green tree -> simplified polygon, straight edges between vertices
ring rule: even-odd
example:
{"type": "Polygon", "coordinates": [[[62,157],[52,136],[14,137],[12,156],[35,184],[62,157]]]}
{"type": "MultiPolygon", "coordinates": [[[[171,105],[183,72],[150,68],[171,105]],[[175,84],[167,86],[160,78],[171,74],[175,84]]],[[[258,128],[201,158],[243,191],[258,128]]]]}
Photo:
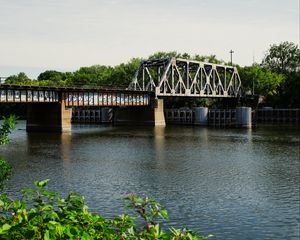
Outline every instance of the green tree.
{"type": "Polygon", "coordinates": [[[180,54],[175,51],[166,52],[160,51],[158,52],[157,52],[149,56],[147,59],[152,60],[156,59],[169,58],[176,57],[180,57],[180,54]]]}
{"type": "Polygon", "coordinates": [[[128,87],[129,83],[130,83],[134,74],[138,68],[139,65],[141,60],[137,58],[133,58],[127,63],[123,63],[116,66],[113,69],[110,76],[107,78],[105,84],[108,86],[116,87],[120,87],[124,88],[128,87]]]}
{"type": "Polygon", "coordinates": [[[295,44],[291,42],[284,42],[277,45],[271,45],[264,58],[263,62],[263,66],[271,70],[284,75],[285,77],[285,81],[283,81],[279,88],[279,93],[278,100],[275,104],[282,107],[300,107],[300,98],[299,94],[300,90],[300,51],[299,47],[295,44]]]}
{"type": "Polygon", "coordinates": [[[291,42],[283,42],[278,45],[275,44],[271,45],[264,57],[263,62],[262,62],[265,67],[270,69],[279,73],[286,74],[292,72],[296,72],[300,71],[300,51],[299,47],[295,44],[291,42]]]}
{"type": "Polygon", "coordinates": [[[198,61],[205,62],[213,63],[218,64],[225,64],[225,62],[223,60],[217,59],[216,55],[199,55],[197,54],[192,58],[198,61]]]}
{"type": "Polygon", "coordinates": [[[77,86],[99,86],[107,84],[107,80],[110,76],[112,74],[113,68],[109,66],[97,65],[93,65],[95,66],[85,67],[81,67],[79,70],[75,71],[72,80],[72,85],[77,86]]]}
{"type": "Polygon", "coordinates": [[[40,73],[37,79],[39,81],[39,85],[54,86],[65,86],[69,85],[72,80],[72,78],[73,74],[69,72],[64,73],[53,70],[48,70],[44,72],[40,73]]]}
{"type": "Polygon", "coordinates": [[[12,75],[8,77],[5,81],[6,84],[10,84],[25,85],[37,85],[37,83],[31,80],[24,72],[21,72],[17,75],[12,75]]]}
{"type": "Polygon", "coordinates": [[[249,91],[253,92],[253,86],[254,88],[254,93],[256,94],[268,96],[273,96],[277,94],[278,94],[278,89],[284,80],[284,75],[273,72],[271,70],[264,68],[257,64],[253,64],[255,65],[245,67],[243,68],[239,68],[239,73],[243,83],[243,87],[246,92],[249,91]]]}

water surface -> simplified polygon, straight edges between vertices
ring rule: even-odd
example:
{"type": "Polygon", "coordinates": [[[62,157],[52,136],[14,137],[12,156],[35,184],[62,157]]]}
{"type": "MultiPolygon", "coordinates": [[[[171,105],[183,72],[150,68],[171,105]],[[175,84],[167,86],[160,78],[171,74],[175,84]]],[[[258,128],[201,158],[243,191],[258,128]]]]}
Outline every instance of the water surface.
{"type": "Polygon", "coordinates": [[[216,129],[186,126],[150,127],[144,128],[81,126],[73,126],[72,132],[60,134],[26,133],[24,122],[20,122],[11,136],[12,140],[11,144],[0,147],[0,156],[6,159],[13,165],[14,174],[7,187],[10,194],[16,197],[20,196],[19,189],[32,185],[33,181],[50,178],[49,188],[64,195],[71,191],[76,191],[84,195],[91,210],[102,214],[107,217],[112,217],[121,213],[123,204],[122,198],[131,192],[148,195],[156,199],[168,210],[171,221],[165,224],[180,227],[188,227],[205,235],[213,233],[216,239],[299,239],[300,203],[299,188],[300,176],[299,146],[300,142],[299,127],[262,127],[252,130],[216,129]]]}

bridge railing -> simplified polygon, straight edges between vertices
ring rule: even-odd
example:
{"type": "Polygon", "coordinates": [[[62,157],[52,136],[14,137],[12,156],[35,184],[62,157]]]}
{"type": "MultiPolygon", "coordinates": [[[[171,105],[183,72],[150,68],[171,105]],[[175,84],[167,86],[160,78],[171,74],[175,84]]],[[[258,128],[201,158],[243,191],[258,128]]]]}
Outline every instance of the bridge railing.
{"type": "Polygon", "coordinates": [[[10,102],[14,103],[21,102],[58,102],[59,98],[58,99],[58,94],[56,91],[48,90],[28,90],[4,89],[0,89],[0,102],[10,102]]]}
{"type": "Polygon", "coordinates": [[[114,89],[78,88],[56,88],[50,87],[30,86],[8,85],[0,85],[0,103],[26,103],[39,102],[43,103],[50,102],[64,102],[65,106],[69,107],[76,106],[147,106],[151,104],[151,100],[153,97],[153,93],[142,91],[118,90],[114,89]]]}
{"type": "Polygon", "coordinates": [[[64,94],[65,104],[67,106],[146,106],[150,105],[150,95],[143,93],[139,93],[105,92],[68,92],[64,94]]]}

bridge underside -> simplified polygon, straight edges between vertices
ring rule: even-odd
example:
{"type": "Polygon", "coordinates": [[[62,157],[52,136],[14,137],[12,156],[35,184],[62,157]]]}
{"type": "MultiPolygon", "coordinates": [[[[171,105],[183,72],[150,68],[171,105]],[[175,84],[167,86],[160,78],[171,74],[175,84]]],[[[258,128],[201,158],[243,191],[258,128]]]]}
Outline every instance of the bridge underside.
{"type": "MultiPolygon", "coordinates": [[[[71,126],[72,108],[66,108],[64,102],[58,102],[56,103],[33,103],[28,105],[27,112],[27,119],[26,130],[29,132],[63,132],[71,130],[71,126]]],[[[113,123],[116,125],[136,125],[165,126],[165,121],[163,107],[163,100],[159,98],[156,102],[155,106],[144,106],[139,108],[130,106],[124,107],[118,107],[114,108],[113,115],[113,123]]]]}

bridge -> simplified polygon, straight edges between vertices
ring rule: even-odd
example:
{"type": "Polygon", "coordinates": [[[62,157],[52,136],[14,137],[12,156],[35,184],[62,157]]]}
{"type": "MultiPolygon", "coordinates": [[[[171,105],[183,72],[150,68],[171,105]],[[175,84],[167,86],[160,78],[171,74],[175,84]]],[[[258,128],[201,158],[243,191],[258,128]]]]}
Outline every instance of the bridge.
{"type": "Polygon", "coordinates": [[[112,107],[115,109],[114,114],[114,121],[118,124],[136,124],[165,125],[163,98],[170,97],[197,97],[220,98],[236,98],[240,96],[241,92],[241,81],[237,70],[235,67],[176,58],[164,58],[166,59],[148,60],[142,61],[132,79],[127,89],[89,88],[27,86],[0,84],[0,104],[5,103],[25,103],[28,105],[27,110],[27,123],[26,127],[27,131],[66,131],[71,129],[71,115],[72,107],[112,107]]]}
{"type": "Polygon", "coordinates": [[[237,98],[241,93],[241,81],[236,67],[209,63],[177,58],[167,58],[163,59],[142,61],[129,86],[129,89],[144,91],[155,91],[156,97],[184,96],[187,97],[203,97],[226,98],[237,98]]]}
{"type": "Polygon", "coordinates": [[[65,107],[70,107],[79,106],[84,107],[95,106],[102,107],[125,106],[146,106],[150,105],[152,93],[148,91],[137,91],[118,89],[89,88],[57,87],[28,86],[27,86],[0,84],[0,103],[53,103],[64,102],[65,107]]]}

